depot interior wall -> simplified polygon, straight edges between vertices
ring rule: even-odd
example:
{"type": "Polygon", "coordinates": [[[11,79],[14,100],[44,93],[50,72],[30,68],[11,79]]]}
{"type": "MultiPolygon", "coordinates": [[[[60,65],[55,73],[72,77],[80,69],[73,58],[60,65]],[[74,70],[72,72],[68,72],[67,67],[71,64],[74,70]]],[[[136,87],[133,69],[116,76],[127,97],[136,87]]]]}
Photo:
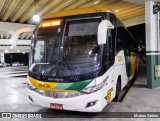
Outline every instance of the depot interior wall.
{"type": "Polygon", "coordinates": [[[0,30],[7,31],[13,33],[18,30],[25,28],[29,28],[34,29],[35,27],[35,25],[29,24],[13,23],[9,22],[0,22],[0,30]]]}
{"type": "MultiPolygon", "coordinates": [[[[0,50],[1,54],[0,55],[4,54],[5,53],[24,53],[29,52],[30,48],[30,46],[31,40],[21,40],[17,38],[19,38],[19,34],[25,32],[33,32],[34,28],[35,30],[36,25],[30,24],[22,24],[18,23],[4,22],[0,22],[0,35],[1,33],[1,32],[10,33],[12,35],[11,38],[12,39],[0,39],[0,50]]],[[[1,55],[1,59],[0,60],[2,61],[4,60],[1,55]]]]}

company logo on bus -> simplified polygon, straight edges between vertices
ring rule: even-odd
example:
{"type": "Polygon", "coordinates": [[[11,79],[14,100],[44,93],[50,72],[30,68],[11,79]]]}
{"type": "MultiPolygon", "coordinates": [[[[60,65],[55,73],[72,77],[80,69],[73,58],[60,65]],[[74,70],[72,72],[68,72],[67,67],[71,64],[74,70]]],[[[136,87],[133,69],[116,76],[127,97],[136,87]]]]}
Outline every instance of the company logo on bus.
{"type": "Polygon", "coordinates": [[[54,92],[52,95],[53,98],[58,98],[58,94],[54,92]]]}
{"type": "Polygon", "coordinates": [[[52,78],[48,78],[49,81],[62,82],[65,80],[63,79],[58,79],[52,78]]]}

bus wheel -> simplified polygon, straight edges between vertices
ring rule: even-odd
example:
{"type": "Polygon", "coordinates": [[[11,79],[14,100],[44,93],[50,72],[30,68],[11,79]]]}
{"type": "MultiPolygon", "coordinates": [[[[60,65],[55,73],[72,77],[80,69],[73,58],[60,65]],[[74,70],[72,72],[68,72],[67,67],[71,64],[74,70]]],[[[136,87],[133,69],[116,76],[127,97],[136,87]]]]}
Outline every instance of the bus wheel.
{"type": "Polygon", "coordinates": [[[134,76],[133,79],[136,80],[137,78],[137,76],[138,72],[137,67],[134,72],[134,76]]]}
{"type": "Polygon", "coordinates": [[[121,81],[120,76],[117,81],[116,88],[116,95],[114,99],[115,102],[119,102],[119,94],[121,90],[121,81]]]}

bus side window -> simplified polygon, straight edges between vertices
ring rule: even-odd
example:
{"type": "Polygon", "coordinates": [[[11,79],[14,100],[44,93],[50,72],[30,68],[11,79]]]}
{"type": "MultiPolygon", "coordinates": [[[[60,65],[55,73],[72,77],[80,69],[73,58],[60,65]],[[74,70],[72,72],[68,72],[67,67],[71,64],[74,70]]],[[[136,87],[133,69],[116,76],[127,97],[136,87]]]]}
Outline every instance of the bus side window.
{"type": "Polygon", "coordinates": [[[125,41],[124,43],[125,37],[125,29],[124,28],[121,24],[117,24],[117,35],[116,46],[116,50],[117,52],[124,49],[125,47],[124,48],[125,45],[125,41]]]}
{"type": "Polygon", "coordinates": [[[113,60],[114,62],[114,58],[116,53],[116,42],[115,44],[116,40],[117,26],[117,17],[112,13],[107,13],[110,15],[108,15],[112,24],[114,25],[114,29],[111,29],[112,41],[112,52],[113,60]]]}
{"type": "Polygon", "coordinates": [[[119,51],[124,49],[124,37],[125,39],[124,34],[125,31],[123,26],[119,20],[113,13],[108,13],[111,15],[109,15],[111,23],[114,25],[114,29],[110,31],[112,31],[112,41],[115,41],[111,43],[115,44],[113,46],[114,51],[114,55],[119,52],[119,51]]]}
{"type": "Polygon", "coordinates": [[[138,49],[138,48],[137,44],[133,38],[129,33],[130,32],[126,32],[126,37],[125,35],[126,41],[125,39],[126,49],[127,49],[131,51],[136,51],[137,53],[138,49]]]}
{"type": "Polygon", "coordinates": [[[137,51],[138,47],[137,49],[137,44],[133,37],[132,36],[129,32],[123,25],[120,21],[120,20],[117,19],[117,47],[116,48],[117,52],[121,50],[125,50],[123,49],[133,51],[137,51]]]}
{"type": "Polygon", "coordinates": [[[110,66],[112,66],[114,62],[114,47],[115,45],[113,39],[112,31],[110,30],[108,30],[107,35],[108,35],[106,40],[106,44],[104,46],[103,58],[104,60],[103,59],[105,67],[106,71],[110,66]]]}
{"type": "Polygon", "coordinates": [[[112,52],[110,53],[111,55],[111,57],[114,64],[115,54],[115,49],[116,43],[115,45],[116,40],[115,36],[116,38],[116,28],[115,28],[111,30],[111,45],[112,49],[111,47],[112,52]]]}

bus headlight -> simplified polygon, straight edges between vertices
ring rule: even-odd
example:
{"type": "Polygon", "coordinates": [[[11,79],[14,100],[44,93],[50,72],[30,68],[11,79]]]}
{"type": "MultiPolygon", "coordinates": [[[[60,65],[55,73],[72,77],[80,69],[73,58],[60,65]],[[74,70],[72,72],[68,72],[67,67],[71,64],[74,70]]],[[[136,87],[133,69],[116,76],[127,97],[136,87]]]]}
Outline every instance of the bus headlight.
{"type": "Polygon", "coordinates": [[[99,84],[88,88],[86,88],[80,91],[79,92],[88,94],[93,93],[101,89],[105,84],[109,77],[110,76],[107,76],[102,83],[99,84]]]}
{"type": "Polygon", "coordinates": [[[84,93],[85,93],[89,94],[97,91],[101,89],[104,85],[106,81],[103,81],[103,82],[97,85],[87,88],[84,89],[79,92],[84,93]]]}

